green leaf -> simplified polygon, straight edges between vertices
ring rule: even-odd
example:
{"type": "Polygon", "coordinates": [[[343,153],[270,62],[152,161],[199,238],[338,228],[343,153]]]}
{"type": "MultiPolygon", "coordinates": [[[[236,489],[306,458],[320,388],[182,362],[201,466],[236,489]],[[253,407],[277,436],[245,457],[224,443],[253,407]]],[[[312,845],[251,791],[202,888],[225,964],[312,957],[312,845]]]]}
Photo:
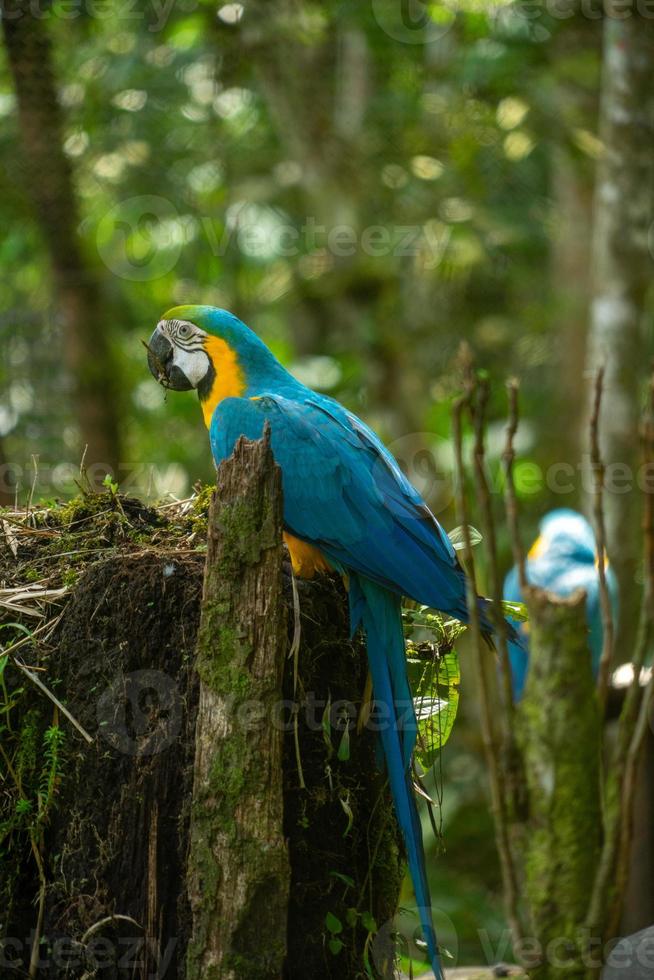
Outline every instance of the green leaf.
{"type": "Polygon", "coordinates": [[[436,651],[431,651],[431,656],[409,661],[408,667],[418,725],[418,737],[415,753],[416,758],[424,770],[430,769],[436,760],[438,753],[450,737],[457,714],[459,701],[460,670],[458,656],[454,649],[439,657],[436,651]]]}
{"type": "Polygon", "coordinates": [[[375,933],[377,932],[377,926],[376,921],[373,915],[369,911],[365,911],[361,913],[361,922],[363,926],[368,932],[375,933]]]}
{"type": "Polygon", "coordinates": [[[330,720],[332,701],[330,692],[322,715],[321,723],[323,738],[328,751],[327,759],[332,757],[334,751],[331,736],[331,724],[330,720]]]}
{"type": "Polygon", "coordinates": [[[0,625],[0,630],[9,629],[16,630],[23,633],[28,637],[33,637],[33,632],[22,624],[15,622],[11,622],[0,625]]]}
{"type": "Polygon", "coordinates": [[[336,938],[331,938],[328,943],[328,947],[330,951],[333,955],[338,955],[344,947],[344,943],[340,939],[336,938]]]}
{"type": "Polygon", "coordinates": [[[512,602],[504,600],[501,605],[504,615],[509,617],[519,622],[526,622],[529,620],[529,616],[527,608],[524,603],[516,602],[512,602]]]}
{"type": "Polygon", "coordinates": [[[110,474],[106,474],[103,480],[103,486],[108,489],[110,493],[114,496],[116,495],[119,488],[117,483],[113,480],[110,474]]]}
{"type": "Polygon", "coordinates": [[[403,608],[403,621],[409,649],[413,651],[416,643],[421,643],[427,639],[438,647],[451,647],[458,636],[466,631],[466,626],[457,620],[445,617],[426,606],[421,606],[417,608],[403,608]]]}
{"type": "Polygon", "coordinates": [[[337,935],[343,931],[343,926],[341,920],[331,912],[328,912],[325,917],[325,925],[328,931],[333,935],[337,935]]]}
{"type": "MultiPolygon", "coordinates": [[[[454,549],[458,551],[464,551],[466,547],[465,535],[464,530],[464,526],[458,526],[448,533],[448,536],[454,549]]],[[[477,529],[472,526],[468,525],[468,531],[470,538],[470,544],[472,548],[484,540],[482,535],[477,529]]]]}
{"type": "Polygon", "coordinates": [[[352,827],[354,819],[354,815],[352,810],[349,804],[349,799],[345,798],[339,797],[339,801],[348,819],[347,825],[345,830],[342,836],[344,837],[348,835],[352,827]]]}
{"type": "Polygon", "coordinates": [[[371,933],[369,933],[366,940],[363,953],[363,962],[366,975],[370,980],[374,980],[375,975],[373,972],[370,960],[370,955],[371,933]]]}
{"type": "Polygon", "coordinates": [[[353,888],[355,885],[354,879],[348,875],[334,870],[329,872],[330,876],[331,876],[340,880],[349,887],[353,888]]]}
{"type": "Polygon", "coordinates": [[[351,907],[346,910],[346,916],[345,916],[347,924],[351,927],[355,926],[358,920],[359,914],[355,907],[351,907]]]}
{"type": "Polygon", "coordinates": [[[347,726],[343,732],[337,754],[338,761],[348,761],[350,757],[350,748],[349,729],[347,726]]]}

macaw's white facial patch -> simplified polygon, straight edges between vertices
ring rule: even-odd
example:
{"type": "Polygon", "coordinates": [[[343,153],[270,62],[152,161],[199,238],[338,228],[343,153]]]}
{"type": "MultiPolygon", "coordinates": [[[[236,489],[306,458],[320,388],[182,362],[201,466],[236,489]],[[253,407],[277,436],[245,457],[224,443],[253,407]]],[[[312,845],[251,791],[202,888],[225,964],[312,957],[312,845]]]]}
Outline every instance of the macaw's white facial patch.
{"type": "Polygon", "coordinates": [[[161,320],[157,326],[158,330],[169,340],[173,347],[172,366],[177,368],[186,378],[193,388],[197,388],[209,372],[210,364],[209,358],[204,348],[206,333],[195,325],[187,321],[179,320],[161,320]]]}
{"type": "Polygon", "coordinates": [[[175,347],[172,365],[180,370],[186,377],[193,388],[197,388],[208,373],[210,364],[207,356],[204,351],[191,352],[175,347]]]}

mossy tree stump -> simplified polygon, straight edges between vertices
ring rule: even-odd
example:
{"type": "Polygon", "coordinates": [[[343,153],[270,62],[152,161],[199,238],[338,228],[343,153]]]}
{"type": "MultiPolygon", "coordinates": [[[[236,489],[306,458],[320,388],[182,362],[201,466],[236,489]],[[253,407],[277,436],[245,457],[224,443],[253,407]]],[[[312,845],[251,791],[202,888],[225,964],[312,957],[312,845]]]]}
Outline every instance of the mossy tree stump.
{"type": "MultiPolygon", "coordinates": [[[[39,792],[43,732],[55,723],[65,735],[54,798],[43,832],[42,860],[46,878],[43,930],[39,947],[39,980],[185,980],[198,966],[203,941],[214,942],[213,921],[200,933],[201,902],[216,906],[211,875],[205,884],[188,858],[196,754],[204,770],[214,746],[196,747],[199,678],[195,667],[205,556],[207,494],[177,510],[148,508],[131,498],[106,493],[86,495],[71,504],[10,516],[17,535],[9,544],[0,537],[0,578],[5,586],[29,582],[34,571],[54,589],[65,584],[68,592],[44,613],[54,624],[46,645],[35,639],[21,653],[94,739],[90,746],[53,708],[52,703],[9,667],[4,674],[10,690],[25,688],[11,718],[16,736],[32,753],[24,762],[26,776],[39,792]]],[[[273,946],[285,980],[357,980],[364,974],[364,954],[378,976],[390,976],[388,940],[402,876],[397,830],[389,794],[376,763],[374,732],[356,733],[354,725],[368,671],[363,641],[349,637],[346,591],[337,576],[297,582],[301,626],[297,679],[288,653],[294,633],[292,577],[269,522],[279,503],[253,513],[262,540],[245,553],[239,535],[224,534],[221,549],[231,540],[235,555],[211,566],[230,579],[225,594],[216,580],[217,595],[236,595],[255,574],[257,560],[275,562],[274,580],[257,579],[269,598],[253,597],[267,616],[255,626],[279,660],[270,667],[265,696],[279,698],[279,670],[283,667],[282,697],[289,713],[280,712],[276,746],[278,777],[258,759],[259,784],[227,766],[229,749],[216,761],[227,799],[239,784],[259,809],[265,805],[281,825],[264,875],[260,874],[267,858],[253,862],[253,881],[272,878],[279,883],[265,914],[279,925],[273,946]],[[263,804],[270,785],[274,785],[273,804],[263,804]],[[374,919],[382,931],[381,939],[370,932],[374,919]]],[[[27,836],[16,830],[5,847],[0,885],[0,976],[27,974],[41,882],[27,836]]],[[[238,655],[249,647],[255,624],[243,623],[230,637],[221,626],[209,637],[210,620],[204,617],[198,664],[203,684],[217,684],[219,704],[232,683],[235,705],[246,702],[244,676],[254,662],[239,663],[238,655]],[[204,641],[226,658],[218,677],[202,650],[204,641]],[[228,664],[227,651],[240,644],[228,664]]],[[[217,797],[214,818],[226,836],[247,827],[248,814],[230,814],[217,797]]],[[[263,932],[259,916],[251,919],[251,943],[238,934],[233,948],[256,958],[261,953],[263,932]]],[[[16,809],[7,779],[0,802],[0,823],[16,809]]],[[[256,730],[242,747],[246,762],[260,751],[261,731],[256,730]]],[[[234,956],[234,976],[250,979],[260,974],[234,956]]],[[[193,830],[195,856],[204,816],[201,793],[193,830]]],[[[257,722],[258,706],[237,714],[246,727],[257,722]]],[[[0,612],[0,622],[15,621],[17,614],[0,612]]]]}
{"type": "Polygon", "coordinates": [[[538,980],[587,977],[592,951],[583,928],[600,852],[601,832],[600,777],[601,727],[588,643],[584,593],[579,591],[564,599],[531,586],[525,596],[530,618],[530,667],[524,696],[516,711],[517,734],[523,758],[527,800],[526,822],[522,829],[524,885],[528,935],[537,939],[538,950],[525,949],[530,976],[538,980]]]}

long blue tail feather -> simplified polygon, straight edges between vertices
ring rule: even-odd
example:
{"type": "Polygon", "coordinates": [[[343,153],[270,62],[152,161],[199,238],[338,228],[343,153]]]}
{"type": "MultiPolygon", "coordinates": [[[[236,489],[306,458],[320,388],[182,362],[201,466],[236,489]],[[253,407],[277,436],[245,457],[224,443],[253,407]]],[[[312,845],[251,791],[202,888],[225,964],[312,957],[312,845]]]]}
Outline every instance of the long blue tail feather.
{"type": "Polygon", "coordinates": [[[361,624],[366,633],[369,664],[375,701],[384,710],[384,717],[380,719],[380,734],[389,781],[397,818],[403,837],[422,927],[431,965],[437,980],[442,980],[443,975],[432,918],[430,892],[427,877],[421,825],[410,773],[410,762],[417,735],[417,725],[407,674],[404,637],[402,626],[400,597],[361,576],[350,575],[350,616],[353,633],[361,624]]]}

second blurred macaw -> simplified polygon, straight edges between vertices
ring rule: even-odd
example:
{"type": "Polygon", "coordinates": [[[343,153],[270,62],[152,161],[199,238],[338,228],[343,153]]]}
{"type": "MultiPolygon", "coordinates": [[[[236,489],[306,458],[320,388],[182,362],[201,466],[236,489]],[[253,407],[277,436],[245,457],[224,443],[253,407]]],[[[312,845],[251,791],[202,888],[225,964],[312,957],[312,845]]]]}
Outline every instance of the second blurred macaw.
{"type": "MultiPolygon", "coordinates": [[[[205,306],[180,306],[165,313],[149,341],[149,365],[154,377],[167,387],[180,390],[197,388],[216,465],[230,455],[239,436],[260,439],[266,423],[270,426],[272,451],[282,471],[285,535],[295,573],[306,578],[329,568],[348,575],[351,630],[364,626],[374,698],[381,715],[377,720],[396,814],[402,832],[431,964],[437,979],[443,975],[432,918],[420,822],[414,795],[410,765],[418,729],[408,680],[400,605],[403,594],[460,620],[468,621],[465,578],[448,536],[377,436],[358,418],[332,399],[309,389],[291,376],[262,341],[243,323],[227,311],[205,306]]],[[[487,614],[487,600],[478,599],[483,631],[492,630],[487,614]]]]}
{"type": "MultiPolygon", "coordinates": [[[[549,512],[539,524],[539,535],[528,553],[526,568],[527,582],[561,596],[568,596],[581,587],[586,593],[586,614],[589,631],[589,644],[592,656],[593,671],[597,673],[602,650],[603,636],[595,538],[591,526],[583,516],[571,509],[561,508],[549,512]]],[[[528,647],[528,623],[515,624],[524,641],[524,646],[509,643],[509,651],[514,697],[517,702],[522,697],[527,676],[529,660],[528,647]]],[[[523,602],[517,568],[513,567],[506,577],[504,587],[504,600],[515,602],[523,602]]],[[[606,572],[608,589],[611,597],[614,621],[617,615],[617,581],[611,568],[607,566],[606,572]]]]}

